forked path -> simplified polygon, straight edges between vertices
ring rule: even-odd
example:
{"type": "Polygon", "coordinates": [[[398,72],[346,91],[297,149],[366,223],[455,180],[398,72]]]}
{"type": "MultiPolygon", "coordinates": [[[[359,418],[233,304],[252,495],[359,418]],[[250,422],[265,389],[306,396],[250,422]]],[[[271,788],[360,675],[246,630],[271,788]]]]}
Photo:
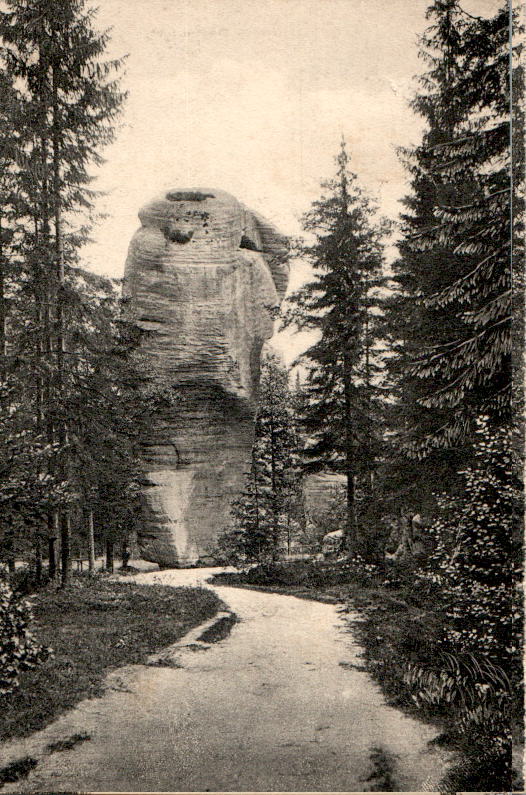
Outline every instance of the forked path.
{"type": "MultiPolygon", "coordinates": [[[[175,662],[182,667],[128,666],[109,677],[114,686],[101,698],[86,701],[41,732],[24,741],[2,747],[10,759],[27,753],[37,756],[46,744],[82,731],[92,738],[69,751],[43,756],[30,777],[1,791],[175,792],[180,791],[365,791],[382,788],[377,779],[366,780],[375,770],[370,758],[374,747],[393,756],[396,791],[435,791],[445,762],[440,752],[427,746],[437,731],[386,705],[378,688],[360,667],[359,651],[340,616],[337,606],[252,590],[216,587],[218,595],[240,619],[228,637],[206,649],[190,644],[176,653],[175,662]]],[[[204,584],[211,571],[201,570],[140,574],[135,580],[176,585],[204,584]]]]}

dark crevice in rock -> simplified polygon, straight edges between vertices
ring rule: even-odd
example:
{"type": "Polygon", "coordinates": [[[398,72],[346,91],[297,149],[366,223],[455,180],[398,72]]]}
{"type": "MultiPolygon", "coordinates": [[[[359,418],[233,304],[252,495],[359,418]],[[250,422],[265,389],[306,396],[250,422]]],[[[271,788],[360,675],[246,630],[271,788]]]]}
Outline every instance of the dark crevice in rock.
{"type": "Polygon", "coordinates": [[[257,247],[257,246],[252,239],[243,234],[240,243],[240,248],[254,251],[262,253],[261,249],[257,247]]]}
{"type": "Polygon", "coordinates": [[[160,320],[157,318],[146,315],[143,315],[138,318],[139,323],[140,322],[144,322],[162,324],[162,320],[160,320]]]}
{"type": "Polygon", "coordinates": [[[214,195],[209,193],[176,191],[177,192],[170,192],[166,194],[166,199],[170,201],[203,201],[209,198],[215,198],[214,195]]]}
{"type": "Polygon", "coordinates": [[[181,244],[189,243],[193,236],[194,232],[193,230],[189,231],[185,231],[174,229],[169,226],[164,226],[161,231],[162,231],[166,240],[170,242],[175,242],[181,244]]]}

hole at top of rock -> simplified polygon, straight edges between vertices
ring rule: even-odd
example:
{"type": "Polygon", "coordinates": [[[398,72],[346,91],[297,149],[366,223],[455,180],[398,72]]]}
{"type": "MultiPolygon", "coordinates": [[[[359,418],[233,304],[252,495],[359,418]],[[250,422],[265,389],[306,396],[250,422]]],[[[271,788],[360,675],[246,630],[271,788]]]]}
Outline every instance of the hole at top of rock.
{"type": "Polygon", "coordinates": [[[188,243],[192,239],[194,232],[193,230],[186,231],[177,229],[172,229],[169,225],[165,225],[161,227],[161,231],[163,232],[165,239],[171,242],[176,243],[183,244],[188,243]]]}
{"type": "Polygon", "coordinates": [[[166,199],[170,201],[203,201],[209,198],[216,198],[213,194],[209,193],[193,192],[186,192],[183,191],[179,192],[170,192],[166,194],[166,199]]]}

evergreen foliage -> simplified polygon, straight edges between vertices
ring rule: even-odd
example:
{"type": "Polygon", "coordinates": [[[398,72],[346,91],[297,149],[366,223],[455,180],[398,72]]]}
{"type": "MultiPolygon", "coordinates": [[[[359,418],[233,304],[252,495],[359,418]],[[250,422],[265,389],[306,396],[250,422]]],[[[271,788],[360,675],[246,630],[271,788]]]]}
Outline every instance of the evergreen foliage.
{"type": "Polygon", "coordinates": [[[417,701],[438,708],[453,708],[457,713],[457,734],[471,755],[476,754],[482,769],[489,771],[500,786],[511,786],[511,747],[513,722],[521,721],[521,714],[513,714],[522,685],[522,609],[520,588],[523,506],[521,484],[516,475],[509,429],[492,427],[488,417],[480,417],[476,423],[473,464],[462,472],[465,490],[462,496],[443,494],[438,501],[439,508],[429,531],[435,548],[425,568],[418,576],[419,583],[429,590],[429,597],[443,617],[443,631],[436,650],[436,657],[424,665],[409,665],[406,680],[417,701]]]}
{"type": "Polygon", "coordinates": [[[403,215],[399,260],[394,265],[395,294],[386,303],[386,335],[390,340],[393,353],[389,367],[397,400],[393,412],[393,450],[402,450],[390,476],[403,482],[412,479],[421,495],[437,477],[452,485],[460,462],[471,454],[475,418],[482,413],[498,424],[510,418],[511,286],[510,253],[511,206],[509,128],[509,96],[507,74],[509,32],[507,8],[487,20],[466,15],[455,0],[436,0],[427,13],[432,22],[422,41],[421,53],[429,69],[420,79],[421,91],[414,99],[413,108],[425,119],[427,127],[420,147],[401,152],[411,176],[412,193],[404,200],[409,212],[403,215]]]}
{"type": "Polygon", "coordinates": [[[67,581],[70,563],[71,519],[103,492],[102,482],[112,482],[112,493],[106,488],[104,513],[115,520],[117,505],[125,502],[136,479],[136,440],[142,424],[131,425],[139,413],[136,370],[130,369],[129,356],[137,342],[117,319],[120,311],[114,286],[80,268],[80,249],[88,239],[97,194],[91,187],[93,166],[102,164],[100,149],[113,141],[115,126],[124,96],[120,89],[118,75],[122,61],[104,59],[109,33],[99,34],[94,27],[95,12],[81,0],[7,0],[0,15],[2,118],[0,157],[4,167],[0,191],[0,317],[2,333],[0,430],[8,447],[1,463],[6,475],[2,497],[10,509],[3,514],[4,556],[13,561],[13,536],[22,548],[31,542],[40,565],[42,543],[48,539],[51,574],[55,557],[54,537],[60,529],[63,583],[67,581]],[[27,518],[23,507],[32,501],[34,508],[27,518]]]}
{"type": "Polygon", "coordinates": [[[298,252],[312,264],[314,278],[290,296],[284,318],[285,325],[293,325],[300,330],[316,330],[319,338],[301,357],[307,368],[307,377],[303,389],[303,426],[307,438],[304,452],[306,470],[315,471],[327,468],[347,475],[347,532],[350,545],[356,541],[356,516],[355,483],[372,498],[374,478],[382,453],[382,417],[383,405],[378,352],[378,289],[383,283],[382,270],[383,258],[382,239],[388,229],[385,222],[375,223],[373,219],[375,208],[358,185],[356,175],[351,172],[345,142],[341,143],[336,178],[323,184],[324,193],[303,219],[304,230],[315,239],[311,244],[304,243],[298,252]]]}
{"type": "Polygon", "coordinates": [[[250,470],[247,474],[243,494],[232,504],[232,526],[219,538],[218,551],[222,557],[236,563],[275,560],[283,554],[291,551],[291,546],[302,525],[301,473],[299,467],[299,441],[296,431],[293,412],[294,398],[288,384],[288,374],[276,355],[270,352],[263,358],[259,391],[260,406],[258,411],[250,470]]]}

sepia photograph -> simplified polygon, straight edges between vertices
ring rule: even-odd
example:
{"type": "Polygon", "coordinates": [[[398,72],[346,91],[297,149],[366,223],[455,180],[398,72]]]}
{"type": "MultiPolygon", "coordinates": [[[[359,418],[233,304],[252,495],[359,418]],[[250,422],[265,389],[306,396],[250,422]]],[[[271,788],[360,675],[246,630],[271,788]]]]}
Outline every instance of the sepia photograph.
{"type": "Polygon", "coordinates": [[[523,583],[524,363],[524,7],[512,0],[0,0],[0,793],[333,793],[394,792],[495,795],[524,793],[523,583]]]}

